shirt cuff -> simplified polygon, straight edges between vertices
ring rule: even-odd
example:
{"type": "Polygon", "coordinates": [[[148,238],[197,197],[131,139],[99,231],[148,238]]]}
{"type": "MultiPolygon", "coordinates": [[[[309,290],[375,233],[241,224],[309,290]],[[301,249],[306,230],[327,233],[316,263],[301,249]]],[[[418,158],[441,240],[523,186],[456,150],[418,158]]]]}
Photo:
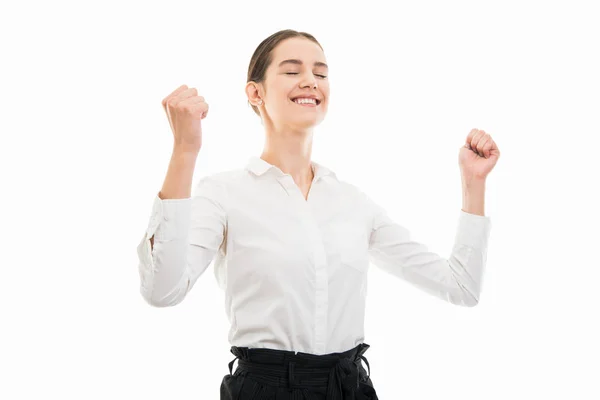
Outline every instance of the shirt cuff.
{"type": "Polygon", "coordinates": [[[192,198],[172,199],[161,199],[157,193],[153,202],[151,218],[146,231],[146,236],[149,240],[154,234],[154,241],[168,241],[186,236],[189,231],[191,223],[191,210],[192,198]]]}
{"type": "Polygon", "coordinates": [[[488,216],[483,216],[464,212],[461,208],[458,223],[458,227],[455,239],[456,243],[465,245],[476,248],[483,248],[487,247],[491,229],[491,218],[488,216]]]}

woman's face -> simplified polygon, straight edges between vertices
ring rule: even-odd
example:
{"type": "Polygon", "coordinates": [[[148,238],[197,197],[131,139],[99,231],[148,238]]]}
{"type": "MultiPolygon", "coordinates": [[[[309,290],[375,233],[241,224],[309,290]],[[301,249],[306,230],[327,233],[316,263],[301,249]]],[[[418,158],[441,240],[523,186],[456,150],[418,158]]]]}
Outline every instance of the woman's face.
{"type": "Polygon", "coordinates": [[[324,54],[319,45],[305,38],[294,37],[283,41],[272,51],[272,61],[266,72],[261,95],[263,102],[263,118],[270,119],[276,128],[308,129],[322,122],[327,112],[329,93],[328,68],[324,54]],[[316,103],[311,103],[300,99],[313,98],[316,103]]]}

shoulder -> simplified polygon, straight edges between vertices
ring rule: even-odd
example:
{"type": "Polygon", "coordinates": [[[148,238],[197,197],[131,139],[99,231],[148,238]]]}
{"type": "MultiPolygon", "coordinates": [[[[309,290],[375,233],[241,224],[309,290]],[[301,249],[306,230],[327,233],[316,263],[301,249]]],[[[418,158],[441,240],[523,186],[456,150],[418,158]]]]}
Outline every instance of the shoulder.
{"type": "Polygon", "coordinates": [[[323,179],[337,191],[344,195],[349,195],[355,197],[360,197],[363,195],[363,191],[360,189],[358,185],[350,181],[345,178],[338,175],[334,170],[324,166],[320,164],[318,164],[323,171],[323,179]]]}
{"type": "Polygon", "coordinates": [[[235,170],[231,170],[219,171],[219,172],[207,174],[195,180],[192,189],[192,197],[198,197],[207,198],[217,202],[223,205],[227,202],[229,188],[231,183],[239,179],[242,174],[243,170],[235,170]]]}
{"type": "Polygon", "coordinates": [[[364,192],[355,184],[345,180],[337,179],[335,183],[337,191],[339,191],[342,195],[353,198],[358,199],[364,197],[364,192]]]}
{"type": "Polygon", "coordinates": [[[243,179],[245,174],[245,170],[241,169],[231,169],[212,173],[204,175],[196,181],[195,187],[198,188],[207,185],[226,187],[235,182],[243,179]]]}

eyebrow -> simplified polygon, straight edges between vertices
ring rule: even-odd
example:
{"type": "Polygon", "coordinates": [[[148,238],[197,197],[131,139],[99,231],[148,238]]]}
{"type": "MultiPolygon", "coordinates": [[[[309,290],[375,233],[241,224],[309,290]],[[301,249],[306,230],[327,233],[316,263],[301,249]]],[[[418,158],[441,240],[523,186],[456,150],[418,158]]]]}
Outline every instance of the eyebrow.
{"type": "MultiPolygon", "coordinates": [[[[278,67],[280,67],[286,64],[292,64],[299,65],[303,65],[303,63],[301,60],[295,59],[288,59],[279,63],[278,67]]],[[[328,65],[325,63],[317,61],[314,64],[315,67],[323,67],[328,69],[328,65]]]]}

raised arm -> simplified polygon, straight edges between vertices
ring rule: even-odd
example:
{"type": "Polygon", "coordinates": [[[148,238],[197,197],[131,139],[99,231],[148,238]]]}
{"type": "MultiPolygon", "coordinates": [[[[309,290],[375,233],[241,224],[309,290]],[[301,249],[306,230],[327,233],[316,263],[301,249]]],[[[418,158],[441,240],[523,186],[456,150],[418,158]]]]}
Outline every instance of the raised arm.
{"type": "Polygon", "coordinates": [[[199,182],[197,193],[192,197],[192,183],[195,164],[202,144],[202,131],[200,122],[208,113],[208,106],[202,97],[197,95],[197,89],[182,85],[162,100],[162,104],[173,132],[174,142],[172,155],[166,176],[161,190],[154,199],[151,218],[145,233],[137,248],[139,261],[140,291],[145,300],[150,304],[157,307],[163,307],[175,305],[181,302],[210,263],[225,237],[226,217],[225,204],[226,196],[223,184],[211,177],[206,177],[199,182]]]}
{"type": "Polygon", "coordinates": [[[464,145],[459,148],[459,165],[461,173],[463,200],[463,208],[459,211],[458,225],[451,254],[448,259],[428,250],[427,246],[412,240],[408,229],[389,218],[385,210],[367,198],[367,206],[371,213],[373,222],[370,243],[371,261],[393,275],[400,277],[423,290],[453,304],[465,306],[475,306],[479,302],[486,261],[488,241],[491,228],[491,219],[484,214],[485,180],[498,161],[500,152],[494,140],[484,130],[472,129],[467,136],[464,145]]]}
{"type": "Polygon", "coordinates": [[[391,219],[385,210],[369,199],[368,204],[372,211],[373,221],[370,243],[370,254],[372,263],[393,275],[405,280],[418,288],[443,300],[459,306],[473,306],[478,305],[486,260],[487,246],[491,225],[490,217],[471,214],[460,210],[453,249],[448,259],[430,251],[426,245],[413,240],[408,229],[391,219]]]}

